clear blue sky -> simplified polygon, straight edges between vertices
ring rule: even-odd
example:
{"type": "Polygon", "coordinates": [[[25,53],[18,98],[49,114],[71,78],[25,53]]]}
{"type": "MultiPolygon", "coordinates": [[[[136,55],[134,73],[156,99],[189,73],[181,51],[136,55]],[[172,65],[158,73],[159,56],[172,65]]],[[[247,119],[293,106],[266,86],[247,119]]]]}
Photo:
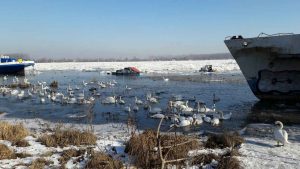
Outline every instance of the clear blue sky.
{"type": "Polygon", "coordinates": [[[226,1],[216,0],[120,0],[47,0],[0,0],[0,53],[25,53],[35,57],[64,57],[68,58],[83,57],[142,57],[149,56],[214,53],[228,52],[223,42],[225,36],[240,34],[247,37],[256,36],[261,32],[269,33],[288,32],[300,33],[300,0],[282,0],[230,0],[226,1]]]}

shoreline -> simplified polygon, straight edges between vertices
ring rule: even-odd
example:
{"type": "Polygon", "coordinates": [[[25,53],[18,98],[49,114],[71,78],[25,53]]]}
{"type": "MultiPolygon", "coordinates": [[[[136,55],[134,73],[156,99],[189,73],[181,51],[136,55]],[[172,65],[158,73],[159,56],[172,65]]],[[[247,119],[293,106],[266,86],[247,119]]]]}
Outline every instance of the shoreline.
{"type": "MultiPolygon", "coordinates": [[[[282,147],[275,147],[275,142],[272,136],[272,125],[259,123],[261,124],[251,124],[247,125],[246,134],[241,136],[247,141],[242,144],[239,150],[241,155],[236,157],[240,160],[241,164],[245,169],[249,168],[276,168],[280,167],[289,168],[294,168],[300,165],[300,152],[298,151],[300,148],[300,126],[295,125],[293,126],[286,126],[285,128],[288,132],[290,136],[290,142],[292,143],[282,147]]],[[[130,134],[125,124],[117,123],[107,123],[109,124],[92,125],[97,138],[97,144],[96,149],[102,151],[106,150],[110,147],[117,146],[120,151],[124,151],[125,147],[124,143],[129,140],[130,134]]],[[[36,135],[43,133],[45,128],[52,128],[59,124],[40,119],[28,119],[6,118],[5,113],[0,115],[0,120],[8,122],[12,124],[22,123],[27,128],[36,135]]],[[[63,124],[67,129],[68,127],[83,130],[90,127],[89,125],[64,123],[63,124]]],[[[0,160],[0,165],[8,165],[12,161],[6,160],[0,160]]],[[[37,151],[47,151],[40,145],[41,150],[37,151]]],[[[130,162],[125,160],[126,163],[130,162]]],[[[207,136],[203,136],[201,138],[205,137],[207,136]]]]}

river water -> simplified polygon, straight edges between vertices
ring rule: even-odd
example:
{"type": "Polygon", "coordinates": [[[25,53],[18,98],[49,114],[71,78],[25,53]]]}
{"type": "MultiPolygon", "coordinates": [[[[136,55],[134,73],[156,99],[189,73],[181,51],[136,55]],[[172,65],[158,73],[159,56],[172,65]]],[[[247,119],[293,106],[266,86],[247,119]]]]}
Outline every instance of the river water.
{"type": "MultiPolygon", "coordinates": [[[[201,129],[206,130],[234,130],[239,128],[244,125],[253,105],[258,101],[246,83],[244,78],[240,72],[227,74],[221,73],[200,73],[159,75],[143,74],[139,76],[118,76],[108,75],[105,73],[97,71],[93,72],[73,71],[56,71],[45,71],[38,73],[27,73],[26,76],[32,84],[37,84],[37,82],[45,82],[49,85],[54,80],[58,81],[58,92],[66,93],[68,85],[74,88],[77,85],[81,90],[75,91],[75,95],[79,92],[85,91],[86,96],[92,95],[89,88],[96,87],[101,96],[97,97],[94,105],[66,104],[55,103],[48,100],[42,105],[38,96],[20,99],[14,96],[7,95],[5,96],[0,96],[0,103],[1,111],[7,113],[6,117],[13,118],[39,118],[55,122],[65,122],[85,124],[89,123],[94,124],[113,123],[117,122],[126,124],[129,118],[134,120],[139,129],[156,128],[159,120],[148,118],[146,109],[145,111],[142,106],[137,113],[131,112],[129,113],[124,111],[124,106],[134,106],[135,96],[144,101],[147,93],[156,93],[159,98],[159,102],[151,107],[158,107],[165,109],[170,98],[175,95],[181,95],[186,99],[196,97],[196,99],[204,101],[208,107],[212,107],[212,100],[214,92],[221,101],[216,104],[217,108],[226,112],[232,112],[232,118],[221,122],[220,126],[213,128],[210,124],[204,123],[198,127],[187,128],[186,131],[192,131],[201,129]],[[126,104],[122,105],[117,104],[109,105],[100,104],[102,99],[112,95],[121,96],[125,100],[126,104]],[[100,88],[96,83],[100,81],[105,82],[116,81],[117,83],[114,87],[100,88]],[[84,87],[82,81],[89,82],[93,82],[84,87]],[[164,76],[170,81],[163,81],[164,76]],[[127,91],[126,86],[132,89],[127,91]]],[[[8,84],[12,82],[13,76],[9,76],[7,81],[0,80],[2,85],[8,84]]],[[[168,128],[170,121],[163,124],[164,129],[168,128]]],[[[190,107],[194,106],[194,102],[189,102],[190,107]]],[[[20,82],[25,77],[19,77],[20,82]]]]}

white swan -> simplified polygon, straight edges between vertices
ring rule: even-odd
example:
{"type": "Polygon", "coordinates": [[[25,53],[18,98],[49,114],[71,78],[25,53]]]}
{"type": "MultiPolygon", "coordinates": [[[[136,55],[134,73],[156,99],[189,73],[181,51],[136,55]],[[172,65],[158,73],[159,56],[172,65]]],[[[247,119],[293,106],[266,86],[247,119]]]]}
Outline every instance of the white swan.
{"type": "Polygon", "coordinates": [[[146,99],[151,103],[157,103],[159,101],[154,97],[150,97],[146,99]]]}
{"type": "Polygon", "coordinates": [[[169,78],[162,77],[164,78],[162,79],[166,82],[170,81],[169,80],[169,78]]]}
{"type": "Polygon", "coordinates": [[[203,119],[205,122],[210,123],[211,123],[211,118],[207,116],[206,115],[203,119]]]}
{"type": "Polygon", "coordinates": [[[203,123],[203,121],[202,116],[195,114],[194,113],[193,118],[194,120],[193,125],[199,125],[203,123]]]}
{"type": "Polygon", "coordinates": [[[124,109],[125,112],[131,112],[131,107],[129,106],[125,106],[124,109]]]}
{"type": "Polygon", "coordinates": [[[220,119],[215,117],[211,120],[211,124],[214,126],[218,126],[220,122],[219,120],[220,119]]]}
{"type": "Polygon", "coordinates": [[[82,82],[83,86],[85,86],[89,83],[87,83],[83,80],[82,82]]]}
{"type": "Polygon", "coordinates": [[[31,93],[29,89],[27,91],[29,97],[32,97],[33,94],[31,93]]]}
{"type": "Polygon", "coordinates": [[[284,145],[288,143],[289,143],[288,138],[288,132],[287,134],[286,130],[283,129],[283,123],[279,121],[277,121],[275,122],[274,137],[277,142],[278,147],[279,146],[279,142],[283,144],[284,145]]]}
{"type": "Polygon", "coordinates": [[[7,81],[8,74],[7,76],[6,74],[3,78],[4,81],[7,81]]]}
{"type": "Polygon", "coordinates": [[[188,101],[186,101],[185,105],[180,105],[180,109],[183,114],[191,114],[191,111],[192,113],[194,109],[188,106],[188,101]]]}
{"type": "Polygon", "coordinates": [[[14,96],[19,94],[19,91],[16,89],[15,89],[11,91],[11,95],[13,95],[14,96]]]}
{"type": "Polygon", "coordinates": [[[118,103],[124,105],[125,103],[125,101],[123,100],[121,96],[119,96],[119,98],[118,103]]]}
{"type": "Polygon", "coordinates": [[[102,104],[115,104],[116,103],[116,99],[115,96],[108,96],[110,97],[106,97],[103,101],[102,99],[102,104]]]}
{"type": "Polygon", "coordinates": [[[133,88],[131,88],[126,85],[125,88],[125,90],[131,90],[133,88]]]}
{"type": "Polygon", "coordinates": [[[78,100],[83,100],[85,96],[84,89],[81,94],[80,92],[77,97],[78,100]]]}
{"type": "Polygon", "coordinates": [[[23,98],[25,93],[24,90],[21,90],[19,94],[16,96],[20,99],[22,99],[23,98]]]}
{"type": "Polygon", "coordinates": [[[74,90],[72,88],[69,83],[67,90],[68,92],[69,90],[69,92],[74,90]]]}
{"type": "Polygon", "coordinates": [[[135,104],[139,105],[143,104],[143,101],[138,99],[139,98],[135,97],[135,104]]]}
{"type": "Polygon", "coordinates": [[[85,100],[84,99],[82,103],[85,104],[90,104],[94,103],[95,99],[92,95],[89,99],[85,100]]]}
{"type": "Polygon", "coordinates": [[[221,120],[229,120],[231,118],[232,114],[231,112],[227,114],[224,115],[223,111],[219,111],[221,110],[215,112],[218,113],[213,116],[216,117],[220,119],[221,120]]]}
{"type": "Polygon", "coordinates": [[[178,108],[183,105],[183,107],[186,103],[187,102],[179,101],[174,101],[176,102],[172,102],[172,106],[176,107],[177,108],[178,108]]]}
{"type": "Polygon", "coordinates": [[[80,89],[76,84],[75,89],[76,90],[80,90],[80,89]]]}
{"type": "Polygon", "coordinates": [[[161,114],[162,113],[159,113],[155,114],[149,117],[154,118],[160,119],[165,118],[165,115],[161,114]]]}
{"type": "Polygon", "coordinates": [[[30,83],[26,77],[25,77],[23,81],[25,85],[29,85],[30,83]]]}
{"type": "Polygon", "coordinates": [[[75,97],[73,96],[69,96],[68,99],[67,103],[69,104],[73,104],[77,103],[77,101],[75,97]]]}
{"type": "Polygon", "coordinates": [[[193,119],[181,119],[183,120],[179,120],[179,124],[173,124],[169,127],[175,127],[173,126],[178,127],[184,127],[189,126],[193,123],[193,119]]]}
{"type": "Polygon", "coordinates": [[[102,82],[98,83],[98,85],[102,88],[106,88],[107,86],[102,82]]]}
{"type": "Polygon", "coordinates": [[[152,108],[149,104],[149,111],[148,109],[149,114],[155,114],[163,112],[162,111],[162,109],[158,107],[152,108]]]}
{"type": "Polygon", "coordinates": [[[45,103],[45,101],[46,101],[44,97],[41,97],[40,100],[41,103],[45,103]]]}
{"type": "Polygon", "coordinates": [[[50,101],[56,102],[56,96],[57,95],[53,94],[50,99],[52,100],[50,101]]]}
{"type": "Polygon", "coordinates": [[[191,122],[187,120],[182,120],[184,121],[179,122],[179,124],[171,124],[170,127],[171,128],[175,126],[176,127],[186,127],[191,125],[191,122]]]}
{"type": "Polygon", "coordinates": [[[195,112],[200,113],[206,113],[206,108],[207,110],[206,105],[204,102],[199,101],[197,102],[196,103],[195,108],[195,112]]]}
{"type": "Polygon", "coordinates": [[[158,102],[157,98],[151,96],[153,95],[150,93],[148,93],[146,97],[146,100],[150,102],[151,103],[157,103],[158,102]]]}

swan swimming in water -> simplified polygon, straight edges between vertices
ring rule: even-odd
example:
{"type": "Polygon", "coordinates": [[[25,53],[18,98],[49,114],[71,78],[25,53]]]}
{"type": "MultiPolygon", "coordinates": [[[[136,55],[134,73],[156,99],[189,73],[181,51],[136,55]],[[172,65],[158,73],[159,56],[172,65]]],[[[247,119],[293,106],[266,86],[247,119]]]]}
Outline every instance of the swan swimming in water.
{"type": "Polygon", "coordinates": [[[135,95],[135,104],[139,105],[143,104],[143,101],[138,99],[135,95]]]}
{"type": "Polygon", "coordinates": [[[179,124],[177,124],[175,123],[176,124],[171,124],[170,126],[171,128],[175,126],[176,127],[184,127],[189,126],[193,124],[193,118],[179,118],[181,117],[180,115],[178,119],[176,116],[174,121],[176,121],[178,123],[179,121],[179,124]]]}
{"type": "Polygon", "coordinates": [[[119,98],[118,103],[124,105],[125,103],[125,102],[122,98],[122,96],[119,96],[119,98]]]}
{"type": "Polygon", "coordinates": [[[158,107],[152,108],[149,104],[148,113],[151,114],[155,114],[163,112],[162,111],[162,109],[158,107]]]}
{"type": "Polygon", "coordinates": [[[219,118],[214,117],[211,121],[212,126],[218,126],[220,122],[219,118]]]}
{"type": "Polygon", "coordinates": [[[162,79],[166,82],[170,81],[169,80],[169,78],[162,77],[164,78],[162,79]]]}
{"type": "Polygon", "coordinates": [[[211,122],[212,119],[210,117],[206,116],[202,118],[204,119],[203,120],[208,123],[212,123],[211,122]]]}
{"type": "Polygon", "coordinates": [[[116,99],[115,96],[109,96],[111,97],[106,97],[103,101],[102,99],[102,104],[115,104],[116,103],[116,99]]]}
{"type": "Polygon", "coordinates": [[[124,109],[125,112],[131,112],[131,107],[129,106],[125,106],[124,109]]]}
{"type": "Polygon", "coordinates": [[[231,112],[228,113],[224,115],[223,111],[219,110],[217,111],[216,112],[213,116],[221,120],[229,120],[231,118],[232,114],[231,112]]]}
{"type": "Polygon", "coordinates": [[[195,110],[191,107],[189,107],[188,102],[187,100],[185,104],[186,105],[180,105],[179,108],[183,114],[192,114],[190,113],[194,111],[195,110]]]}
{"type": "Polygon", "coordinates": [[[149,117],[154,118],[160,119],[165,118],[165,115],[164,115],[160,113],[156,114],[155,114],[149,117]]]}
{"type": "Polygon", "coordinates": [[[193,114],[193,118],[194,120],[193,124],[195,125],[199,125],[203,123],[203,120],[201,116],[196,114],[193,114]]]}
{"type": "Polygon", "coordinates": [[[279,146],[279,142],[283,144],[283,146],[288,143],[289,143],[288,140],[288,132],[287,134],[286,130],[283,129],[283,123],[279,121],[277,121],[275,122],[274,137],[277,142],[277,146],[279,146]]]}

